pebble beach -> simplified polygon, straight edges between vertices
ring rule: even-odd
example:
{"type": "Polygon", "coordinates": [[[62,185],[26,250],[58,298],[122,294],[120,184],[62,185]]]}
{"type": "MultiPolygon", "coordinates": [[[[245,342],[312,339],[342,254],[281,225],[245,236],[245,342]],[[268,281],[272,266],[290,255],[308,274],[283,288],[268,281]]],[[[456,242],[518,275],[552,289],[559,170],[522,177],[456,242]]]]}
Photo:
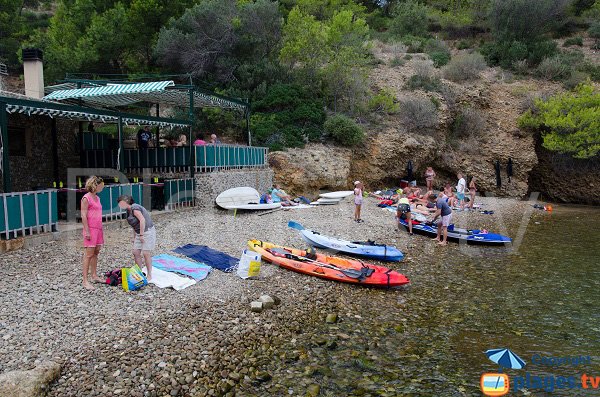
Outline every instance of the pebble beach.
{"type": "MultiPolygon", "coordinates": [[[[215,270],[203,281],[181,291],[148,286],[139,291],[125,293],[121,288],[98,284],[92,293],[81,287],[81,239],[60,240],[2,255],[0,261],[0,372],[29,369],[49,359],[61,365],[61,376],[49,387],[48,396],[232,396],[341,395],[333,390],[362,390],[358,395],[400,395],[395,386],[375,387],[378,381],[367,376],[355,379],[336,376],[324,363],[329,352],[343,349],[360,339],[372,350],[355,353],[348,347],[348,360],[376,360],[382,356],[376,352],[378,334],[399,327],[414,314],[407,307],[405,319],[397,318],[396,324],[378,321],[378,314],[368,307],[369,303],[382,302],[400,309],[406,307],[414,290],[453,263],[457,255],[481,255],[480,248],[460,246],[454,243],[442,248],[424,236],[411,236],[396,228],[393,213],[377,207],[375,199],[368,198],[363,207],[363,224],[353,222],[351,199],[336,205],[274,212],[263,216],[249,212],[237,213],[211,208],[193,208],[161,215],[155,219],[158,237],[155,254],[166,253],[183,244],[207,245],[236,257],[240,256],[248,240],[254,238],[299,248],[307,247],[298,233],[287,227],[287,220],[296,220],[312,230],[350,240],[371,240],[396,246],[406,254],[403,262],[383,264],[406,275],[412,281],[409,286],[393,290],[370,289],[323,280],[291,272],[263,262],[259,278],[247,280],[215,270]],[[277,298],[279,305],[259,313],[250,312],[250,302],[264,294],[277,298]]],[[[512,199],[478,198],[483,210],[494,210],[493,216],[475,212],[454,212],[454,222],[460,226],[485,228],[514,238],[524,214],[544,215],[526,202],[512,199]]],[[[105,245],[99,257],[99,273],[133,264],[130,252],[131,230],[125,225],[119,229],[105,231],[105,245]]],[[[507,248],[493,248],[489,252],[501,254],[507,248]]]]}

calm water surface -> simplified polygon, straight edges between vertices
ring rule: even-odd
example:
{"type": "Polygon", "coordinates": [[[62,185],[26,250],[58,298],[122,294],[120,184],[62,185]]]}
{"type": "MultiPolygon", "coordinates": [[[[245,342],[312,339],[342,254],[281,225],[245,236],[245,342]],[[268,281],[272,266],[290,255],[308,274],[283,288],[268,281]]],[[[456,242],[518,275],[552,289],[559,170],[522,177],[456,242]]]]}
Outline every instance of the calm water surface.
{"type": "MultiPolygon", "coordinates": [[[[338,395],[480,396],[479,380],[482,373],[498,371],[498,367],[486,358],[484,351],[494,348],[509,348],[526,361],[526,369],[506,371],[513,383],[518,376],[540,376],[545,378],[547,391],[531,384],[522,391],[510,395],[600,396],[600,389],[552,389],[551,376],[574,376],[579,384],[582,374],[600,376],[600,208],[562,207],[553,213],[532,219],[527,227],[522,243],[516,252],[508,253],[501,249],[487,248],[484,255],[471,255],[479,251],[451,250],[444,255],[432,255],[432,265],[413,267],[410,274],[412,287],[405,292],[375,294],[365,303],[360,322],[343,321],[336,331],[351,336],[336,349],[317,352],[322,363],[333,370],[323,378],[323,395],[338,395]],[[558,357],[573,356],[590,356],[592,362],[586,365],[553,367],[531,363],[534,355],[558,357]],[[369,309],[376,306],[385,310],[374,316],[369,309]]],[[[518,225],[507,232],[515,237],[518,225]]],[[[418,244],[429,243],[419,240],[418,244]]]]}

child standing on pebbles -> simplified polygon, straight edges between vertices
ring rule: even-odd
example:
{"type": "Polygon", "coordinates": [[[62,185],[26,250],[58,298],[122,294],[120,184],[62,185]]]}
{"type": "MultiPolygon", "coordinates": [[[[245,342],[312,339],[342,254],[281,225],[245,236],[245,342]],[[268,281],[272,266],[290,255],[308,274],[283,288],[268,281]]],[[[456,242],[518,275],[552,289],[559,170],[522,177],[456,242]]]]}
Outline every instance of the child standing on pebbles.
{"type": "Polygon", "coordinates": [[[354,184],[355,187],[354,192],[354,198],[355,208],[354,217],[355,222],[360,223],[364,222],[361,218],[361,209],[363,202],[363,184],[359,181],[355,181],[354,184]]]}
{"type": "Polygon", "coordinates": [[[102,177],[92,176],[85,182],[85,188],[88,192],[83,197],[81,201],[81,213],[83,228],[84,247],[85,251],[83,257],[83,287],[88,290],[95,290],[88,277],[91,277],[91,281],[97,283],[105,283],[97,274],[97,265],[98,257],[101,247],[104,243],[103,237],[102,220],[102,205],[100,199],[97,194],[103,190],[104,184],[102,177]]]}

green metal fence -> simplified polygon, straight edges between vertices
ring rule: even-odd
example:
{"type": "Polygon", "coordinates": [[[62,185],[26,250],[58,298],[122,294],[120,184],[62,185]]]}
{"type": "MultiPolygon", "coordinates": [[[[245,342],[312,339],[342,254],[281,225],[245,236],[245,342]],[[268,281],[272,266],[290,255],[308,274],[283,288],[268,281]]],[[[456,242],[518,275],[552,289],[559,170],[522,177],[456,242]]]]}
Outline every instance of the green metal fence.
{"type": "Polygon", "coordinates": [[[31,234],[36,233],[55,231],[58,219],[57,206],[57,196],[55,190],[45,190],[41,191],[31,191],[0,194],[0,234],[2,238],[9,239],[31,234]]]}
{"type": "Polygon", "coordinates": [[[164,195],[165,209],[170,210],[180,207],[187,206],[194,206],[194,180],[191,178],[184,178],[182,179],[172,179],[164,181],[164,195]]]}
{"type": "Polygon", "coordinates": [[[268,167],[267,157],[268,153],[268,148],[262,147],[253,147],[234,145],[205,145],[203,146],[195,146],[196,154],[196,171],[201,172],[207,172],[225,169],[260,168],[268,167]]]}
{"type": "MultiPolygon", "coordinates": [[[[136,149],[123,149],[124,169],[128,172],[139,172],[144,169],[150,168],[155,172],[180,172],[189,171],[190,157],[190,150],[195,150],[195,170],[199,172],[208,172],[226,169],[263,168],[268,166],[267,159],[268,149],[263,147],[253,147],[234,145],[207,145],[203,146],[185,147],[136,149]]],[[[82,156],[84,167],[91,168],[118,168],[118,150],[85,150],[82,156]]]]}
{"type": "Polygon", "coordinates": [[[105,185],[104,189],[98,194],[98,196],[102,205],[103,213],[103,218],[106,220],[111,220],[121,218],[125,211],[121,210],[116,201],[119,196],[124,194],[131,195],[136,203],[143,203],[143,183],[132,183],[130,184],[125,184],[105,185]]]}
{"type": "Polygon", "coordinates": [[[86,132],[82,134],[83,140],[83,146],[84,150],[101,150],[108,149],[108,145],[109,137],[107,134],[99,133],[94,133],[86,132]]]}

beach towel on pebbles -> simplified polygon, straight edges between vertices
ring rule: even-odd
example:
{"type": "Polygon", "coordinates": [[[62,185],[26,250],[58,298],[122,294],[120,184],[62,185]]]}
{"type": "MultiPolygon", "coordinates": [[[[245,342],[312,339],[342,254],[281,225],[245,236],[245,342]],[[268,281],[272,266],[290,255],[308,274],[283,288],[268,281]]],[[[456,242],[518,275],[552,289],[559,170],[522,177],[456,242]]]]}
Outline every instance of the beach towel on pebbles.
{"type": "MultiPolygon", "coordinates": [[[[197,283],[194,279],[186,277],[181,276],[171,272],[164,271],[154,266],[152,274],[152,279],[147,283],[153,284],[160,288],[168,288],[170,287],[178,291],[184,289],[197,283]]],[[[143,269],[143,272],[147,274],[146,268],[143,269]]]]}
{"type": "Polygon", "coordinates": [[[235,270],[239,262],[239,259],[226,254],[217,250],[215,250],[206,246],[198,245],[188,244],[177,248],[172,251],[186,256],[192,259],[227,273],[235,270]]]}
{"type": "Polygon", "coordinates": [[[177,273],[192,277],[194,280],[199,281],[205,279],[212,270],[210,267],[202,263],[193,262],[191,261],[166,254],[155,255],[152,259],[153,267],[154,268],[169,272],[177,273]]]}

